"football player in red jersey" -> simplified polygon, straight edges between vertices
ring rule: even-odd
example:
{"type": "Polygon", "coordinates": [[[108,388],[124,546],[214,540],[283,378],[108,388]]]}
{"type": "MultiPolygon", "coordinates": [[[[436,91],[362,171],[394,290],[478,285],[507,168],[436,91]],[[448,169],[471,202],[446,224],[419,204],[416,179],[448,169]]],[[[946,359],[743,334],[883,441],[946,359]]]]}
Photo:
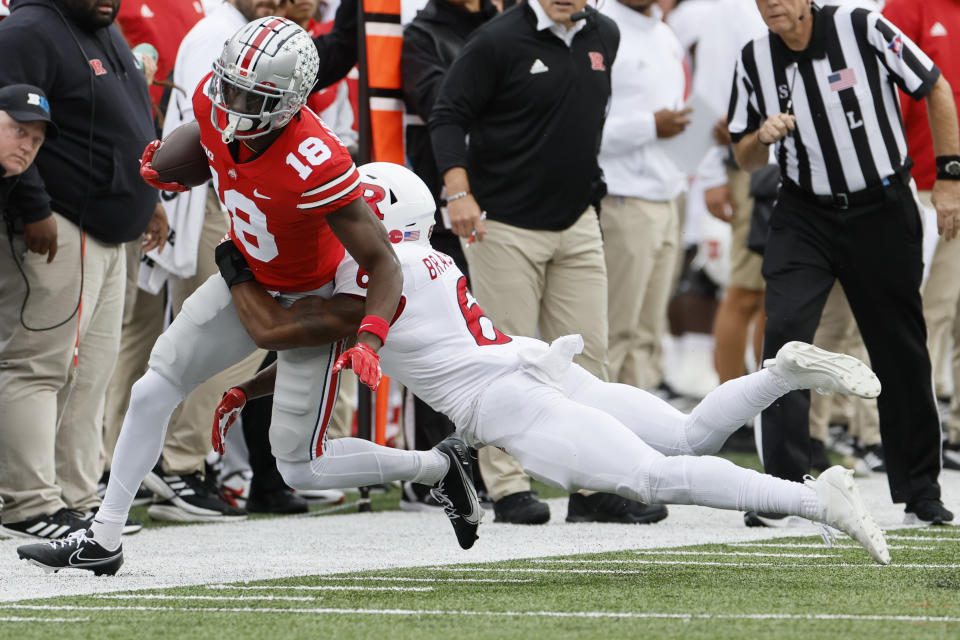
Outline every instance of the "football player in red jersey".
{"type": "MultiPolygon", "coordinates": [[[[232,219],[229,237],[245,258],[234,264],[218,251],[218,263],[227,280],[217,274],[206,281],[185,303],[179,315],[153,346],[147,373],[135,383],[114,456],[106,495],[90,529],[59,545],[44,545],[40,553],[54,553],[59,564],[113,575],[123,561],[119,537],[138,486],[159,458],[169,417],[186,395],[208,378],[252,353],[257,348],[240,322],[227,285],[254,279],[287,306],[307,295],[330,297],[334,291],[333,279],[346,247],[370,277],[364,320],[353,347],[345,350],[345,341],[288,350],[280,355],[270,434],[271,447],[278,460],[307,465],[324,451],[325,431],[337,393],[340,367],[352,367],[363,382],[375,389],[380,379],[379,351],[401,296],[402,272],[382,225],[361,196],[359,174],[344,146],[305,105],[319,66],[317,49],[304,29],[283,18],[268,17],[249,22],[227,41],[213,71],[195,92],[193,103],[217,194],[232,219]]],[[[155,140],[144,152],[141,174],[152,185],[164,190],[183,190],[182,185],[161,183],[150,161],[160,142],[155,140]]]]}

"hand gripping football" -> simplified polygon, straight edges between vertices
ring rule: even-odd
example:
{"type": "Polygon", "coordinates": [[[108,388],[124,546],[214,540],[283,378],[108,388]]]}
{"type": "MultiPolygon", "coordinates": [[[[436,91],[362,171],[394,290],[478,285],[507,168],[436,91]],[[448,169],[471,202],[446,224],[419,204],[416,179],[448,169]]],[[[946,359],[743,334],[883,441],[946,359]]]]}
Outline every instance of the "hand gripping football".
{"type": "Polygon", "coordinates": [[[166,183],[178,183],[187,187],[193,187],[202,184],[211,178],[210,169],[205,151],[200,142],[200,129],[198,123],[194,121],[180,126],[168,135],[154,154],[151,165],[158,174],[159,181],[166,183]]]}

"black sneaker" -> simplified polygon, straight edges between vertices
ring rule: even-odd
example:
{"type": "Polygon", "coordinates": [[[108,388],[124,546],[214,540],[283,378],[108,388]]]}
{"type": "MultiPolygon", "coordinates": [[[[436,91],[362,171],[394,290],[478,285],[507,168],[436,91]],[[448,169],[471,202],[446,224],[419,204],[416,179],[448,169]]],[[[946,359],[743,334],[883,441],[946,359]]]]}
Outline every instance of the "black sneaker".
{"type": "Polygon", "coordinates": [[[943,442],[943,469],[948,470],[960,471],[960,443],[943,442]]]}
{"type": "Polygon", "coordinates": [[[942,525],[953,521],[954,514],[945,508],[941,500],[933,499],[925,499],[909,503],[905,506],[905,517],[904,522],[907,524],[917,524],[942,525]]]}
{"type": "Polygon", "coordinates": [[[531,491],[524,491],[508,495],[494,502],[495,522],[514,524],[529,524],[533,525],[546,523],[550,518],[549,506],[544,502],[540,501],[531,491]]]}
{"type": "Polygon", "coordinates": [[[289,514],[305,513],[310,509],[306,500],[285,488],[274,491],[259,493],[251,493],[245,504],[245,510],[250,513],[289,514]]]}
{"type": "Polygon", "coordinates": [[[450,465],[447,473],[431,491],[431,495],[442,505],[454,528],[460,546],[464,549],[470,549],[477,538],[476,532],[483,514],[472,480],[473,470],[472,458],[466,444],[454,435],[439,443],[435,448],[442,454],[448,457],[450,465]]]}
{"type": "Polygon", "coordinates": [[[639,501],[635,501],[610,493],[597,493],[587,496],[577,493],[570,494],[566,522],[592,522],[638,524],[645,524],[658,522],[666,518],[668,514],[667,508],[662,505],[648,505],[639,501]]]}
{"type": "Polygon", "coordinates": [[[108,551],[87,535],[87,531],[82,529],[74,532],[64,539],[20,546],[17,550],[19,558],[41,567],[50,572],[55,572],[65,568],[77,568],[91,571],[96,575],[115,575],[123,563],[122,545],[113,551],[108,551]]]}
{"type": "Polygon", "coordinates": [[[50,540],[62,538],[79,530],[84,530],[89,526],[89,522],[81,518],[74,512],[67,509],[62,509],[50,515],[43,515],[19,522],[5,522],[0,525],[0,534],[5,534],[16,537],[45,539],[50,540]]]}
{"type": "Polygon", "coordinates": [[[232,506],[223,501],[204,480],[200,472],[182,475],[166,475],[158,464],[144,479],[144,483],[154,494],[154,502],[149,508],[147,513],[152,518],[160,521],[177,522],[236,521],[247,519],[247,511],[232,506]]]}

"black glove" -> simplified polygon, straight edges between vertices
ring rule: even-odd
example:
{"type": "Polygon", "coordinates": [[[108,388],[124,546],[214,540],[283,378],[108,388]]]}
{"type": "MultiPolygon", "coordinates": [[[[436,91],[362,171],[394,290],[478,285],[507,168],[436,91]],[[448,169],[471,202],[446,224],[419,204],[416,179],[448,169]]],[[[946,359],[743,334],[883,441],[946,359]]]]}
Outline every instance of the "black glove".
{"type": "Polygon", "coordinates": [[[229,288],[243,282],[254,280],[254,276],[245,258],[232,240],[226,239],[215,248],[215,258],[220,272],[229,288]]]}

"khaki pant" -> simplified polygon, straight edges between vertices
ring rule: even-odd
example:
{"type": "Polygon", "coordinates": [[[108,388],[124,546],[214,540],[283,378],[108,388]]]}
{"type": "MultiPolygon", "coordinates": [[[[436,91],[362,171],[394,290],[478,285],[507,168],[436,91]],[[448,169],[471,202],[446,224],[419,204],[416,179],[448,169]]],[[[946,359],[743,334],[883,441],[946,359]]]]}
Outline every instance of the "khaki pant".
{"type": "MultiPolygon", "coordinates": [[[[960,443],[960,350],[957,345],[957,337],[960,332],[958,308],[960,299],[960,239],[946,242],[941,238],[937,243],[928,278],[923,289],[923,311],[928,333],[927,343],[938,395],[942,395],[947,385],[939,379],[949,362],[952,373],[953,387],[950,417],[948,421],[949,440],[953,443],[960,443]]],[[[930,191],[921,191],[917,194],[925,207],[933,208],[930,191]]]]}
{"type": "Polygon", "coordinates": [[[22,235],[13,239],[14,255],[5,229],[0,229],[0,428],[0,496],[5,504],[2,520],[11,524],[66,508],[86,510],[99,505],[96,490],[100,469],[103,399],[117,356],[123,311],[125,256],[123,245],[102,243],[86,233],[82,242],[78,226],[54,212],[58,230],[58,252],[54,261],[47,265],[45,255],[26,252],[22,235]],[[21,307],[27,294],[25,283],[13,260],[20,261],[31,290],[22,317],[28,327],[47,327],[65,321],[61,326],[44,331],[28,331],[21,323],[21,307]],[[79,313],[72,317],[82,285],[82,301],[79,313]],[[73,353],[79,339],[76,361],[73,353]]]}
{"type": "MultiPolygon", "coordinates": [[[[267,352],[257,350],[246,358],[209,379],[191,392],[171,417],[162,455],[163,467],[167,473],[181,475],[203,470],[205,457],[211,449],[210,437],[215,409],[226,389],[254,375],[267,352]]],[[[212,275],[218,272],[215,257],[215,248],[229,229],[229,217],[222,210],[218,199],[212,190],[208,190],[205,218],[200,240],[196,273],[193,277],[181,279],[175,278],[169,281],[169,293],[174,318],[179,313],[185,300],[212,275]]]]}
{"type": "Polygon", "coordinates": [[[600,220],[608,281],[625,285],[614,295],[609,296],[608,309],[609,331],[609,368],[611,380],[648,390],[660,385],[663,375],[659,346],[666,324],[666,309],[672,291],[673,277],[679,250],[679,214],[676,201],[657,202],[636,198],[608,196],[603,200],[600,220]]]}
{"type": "Polygon", "coordinates": [[[126,244],[126,280],[123,321],[119,353],[115,370],[108,386],[105,401],[101,463],[103,470],[109,470],[116,443],[129,402],[132,384],[146,372],[148,357],[154,343],[164,328],[164,294],[154,295],[138,288],[137,283],[141,257],[141,241],[137,239],[126,244]]]}
{"type": "MultiPolygon", "coordinates": [[[[826,396],[811,391],[810,416],[810,436],[826,443],[830,419],[839,413],[847,419],[850,434],[858,437],[861,443],[867,446],[880,443],[879,417],[876,399],[866,399],[853,396],[842,396],[838,394],[826,396]]],[[[849,354],[869,364],[869,357],[846,297],[840,284],[836,281],[827,299],[814,339],[815,345],[827,350],[849,354]]]]}
{"type": "MultiPolygon", "coordinates": [[[[584,352],[574,360],[602,379],[607,380],[607,280],[600,226],[593,208],[589,207],[573,226],[563,231],[545,231],[525,229],[495,221],[487,221],[488,233],[484,240],[468,246],[462,241],[469,266],[473,293],[484,312],[500,330],[508,334],[539,337],[548,342],[562,335],[580,332],[585,342],[584,352]]],[[[495,501],[509,494],[529,490],[529,479],[515,460],[494,447],[486,447],[479,452],[479,465],[491,497],[495,501]]]]}
{"type": "Polygon", "coordinates": [[[754,200],[749,193],[750,173],[739,169],[727,169],[728,186],[734,205],[734,212],[731,224],[731,268],[730,285],[753,291],[764,291],[765,283],[761,273],[762,256],[748,249],[746,245],[751,222],[754,200]]]}

